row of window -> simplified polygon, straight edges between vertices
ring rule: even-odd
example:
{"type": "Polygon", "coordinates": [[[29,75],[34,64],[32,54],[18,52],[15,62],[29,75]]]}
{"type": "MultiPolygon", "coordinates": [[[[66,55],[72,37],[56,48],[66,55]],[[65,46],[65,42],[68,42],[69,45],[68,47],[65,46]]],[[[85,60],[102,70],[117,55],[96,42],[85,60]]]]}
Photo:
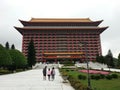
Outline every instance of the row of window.
{"type": "MultiPolygon", "coordinates": [[[[82,44],[81,43],[77,41],[62,41],[56,42],[58,41],[54,42],[50,41],[46,42],[48,41],[44,42],[40,41],[42,42],[34,42],[35,45],[39,44],[38,45],[40,44],[43,45],[41,44],[46,45],[50,45],[48,44],[52,45],[56,45],[54,44],[60,45],[64,45],[62,44],[66,45],[64,44],[68,45],[71,44],[75,45],[73,44],[78,45],[82,44]]],[[[88,45],[96,44],[100,42],[98,41],[88,41],[89,44],[88,45]]],[[[23,44],[27,44],[28,46],[29,42],[23,42],[23,44]]],[[[82,42],[84,42],[83,40],[82,42]]],[[[85,42],[87,42],[86,40],[85,42]]]]}
{"type": "Polygon", "coordinates": [[[98,34],[94,32],[95,33],[91,32],[92,33],[88,32],[90,33],[85,32],[87,33],[83,32],[75,32],[77,33],[73,32],[69,33],[63,31],[63,33],[58,32],[60,33],[56,33],[52,32],[54,33],[46,32],[47,33],[43,32],[45,33],[39,32],[24,32],[24,35],[37,35],[35,36],[39,35],[37,36],[45,35],[49,36],[53,35],[62,36],[71,35],[69,36],[74,35],[98,35],[98,34]]]}
{"type": "MultiPolygon", "coordinates": [[[[68,48],[60,49],[47,49],[43,48],[45,49],[36,49],[36,52],[49,51],[53,51],[51,52],[58,51],[62,51],[66,52],[67,51],[76,52],[83,51],[81,52],[86,52],[86,51],[87,50],[87,52],[96,52],[98,51],[97,48],[92,49],[94,48],[91,49],[73,49],[74,48],[66,49],[68,48]]],[[[25,49],[22,51],[27,52],[27,49],[25,49]]]]}
{"type": "MultiPolygon", "coordinates": [[[[35,44],[35,48],[53,48],[51,49],[56,48],[77,48],[84,49],[85,47],[77,45],[73,45],[65,46],[61,46],[59,45],[60,46],[55,45],[57,46],[53,45],[55,46],[51,45],[52,46],[48,45],[50,46],[45,45],[47,46],[43,45],[45,46],[40,45],[42,46],[36,46],[35,44]]],[[[88,46],[87,44],[87,49],[92,48],[101,47],[97,45],[90,45],[88,46]]],[[[27,45],[25,46],[24,44],[23,48],[27,48],[28,46],[27,45]]]]}
{"type": "MultiPolygon", "coordinates": [[[[95,40],[86,39],[88,40],[84,39],[80,40],[79,38],[79,40],[75,40],[71,39],[72,40],[34,40],[34,43],[62,43],[66,42],[67,43],[71,43],[69,42],[73,43],[86,42],[99,42],[99,40],[97,40],[93,39],[95,40]]],[[[28,40],[24,40],[23,43],[29,43],[29,41],[28,40]]]]}
{"type": "Polygon", "coordinates": [[[25,37],[24,35],[24,38],[30,39],[33,38],[37,39],[42,38],[47,39],[48,38],[52,38],[53,40],[53,38],[57,39],[60,38],[58,39],[66,38],[64,39],[75,38],[75,39],[78,38],[97,38],[99,37],[91,36],[75,36],[65,37],[61,37],[49,36],[51,37],[47,36],[42,36],[44,37],[38,36],[40,37],[34,36],[27,36],[25,37]]]}
{"type": "MultiPolygon", "coordinates": [[[[52,47],[63,46],[76,46],[80,47],[82,45],[78,43],[73,42],[75,43],[70,42],[66,43],[68,42],[57,43],[53,43],[47,42],[49,43],[37,43],[33,44],[37,47],[37,46],[40,47],[40,46],[44,47],[48,46],[52,47]]],[[[94,46],[98,46],[99,43],[95,42],[90,42],[92,43],[85,45],[89,47],[92,46],[90,47],[94,46]]],[[[28,43],[25,43],[22,45],[27,46],[28,46],[28,43]]],[[[83,44],[82,46],[84,46],[83,44]]]]}
{"type": "MultiPolygon", "coordinates": [[[[100,41],[93,41],[86,40],[82,41],[37,41],[39,42],[35,41],[34,43],[35,45],[40,44],[49,45],[49,44],[53,45],[56,44],[61,45],[59,44],[64,45],[62,44],[66,45],[65,44],[67,45],[72,44],[74,45],[75,44],[80,45],[81,43],[79,42],[87,42],[88,44],[88,45],[100,43],[100,41]]],[[[28,46],[29,42],[25,41],[24,41],[23,44],[27,44],[28,46]]]]}
{"type": "Polygon", "coordinates": [[[56,36],[58,35],[54,36],[55,35],[47,36],[48,35],[44,36],[38,36],[33,35],[29,36],[23,36],[26,38],[33,38],[31,37],[38,38],[48,38],[46,37],[50,38],[54,37],[52,38],[63,38],[61,37],[66,38],[70,38],[73,37],[71,38],[84,37],[88,37],[95,38],[99,36],[95,35],[97,36],[87,35],[79,35],[67,36],[56,36]]]}
{"type": "MultiPolygon", "coordinates": [[[[96,53],[89,53],[87,58],[96,58],[96,53]]],[[[37,57],[41,57],[41,58],[45,55],[40,54],[36,54],[37,57]]],[[[26,55],[27,55],[27,53],[23,53],[26,55]]]]}
{"type": "MultiPolygon", "coordinates": [[[[74,41],[87,40],[92,41],[99,40],[99,38],[52,38],[54,39],[50,38],[39,38],[37,39],[33,38],[34,41],[74,41]]],[[[30,41],[32,39],[30,38],[24,38],[25,41],[30,41]]]]}

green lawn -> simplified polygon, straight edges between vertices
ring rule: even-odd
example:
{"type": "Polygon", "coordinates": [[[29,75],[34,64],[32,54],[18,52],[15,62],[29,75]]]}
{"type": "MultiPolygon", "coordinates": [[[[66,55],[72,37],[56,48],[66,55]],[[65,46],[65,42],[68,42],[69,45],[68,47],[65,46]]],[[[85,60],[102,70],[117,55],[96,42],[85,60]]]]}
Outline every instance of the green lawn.
{"type": "MultiPolygon", "coordinates": [[[[91,85],[93,89],[96,88],[96,90],[120,90],[120,73],[118,74],[119,76],[119,78],[117,79],[108,80],[106,79],[95,80],[91,79],[91,85]]],[[[80,74],[88,76],[87,75],[86,73],[82,73],[77,71],[69,70],[65,70],[68,74],[73,76],[74,78],[78,78],[79,73],[80,74]]],[[[85,85],[87,85],[87,79],[85,80],[79,80],[85,85]]]]}
{"type": "Polygon", "coordinates": [[[91,80],[91,84],[93,88],[97,88],[97,90],[120,90],[120,78],[118,79],[106,80],[107,79],[97,80],[91,80]]]}

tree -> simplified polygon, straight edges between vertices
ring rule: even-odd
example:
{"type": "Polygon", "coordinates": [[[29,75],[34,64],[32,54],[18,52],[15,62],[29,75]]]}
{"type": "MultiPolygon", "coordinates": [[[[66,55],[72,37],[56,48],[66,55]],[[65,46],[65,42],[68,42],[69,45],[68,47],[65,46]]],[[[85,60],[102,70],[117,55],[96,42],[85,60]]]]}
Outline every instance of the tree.
{"type": "Polygon", "coordinates": [[[108,53],[105,58],[106,59],[106,63],[108,66],[110,70],[110,67],[114,67],[114,61],[113,56],[111,50],[108,50],[108,53]]]}
{"type": "Polygon", "coordinates": [[[104,56],[101,55],[100,57],[97,53],[96,60],[96,61],[103,64],[104,62],[105,64],[105,61],[104,56]]]}
{"type": "Polygon", "coordinates": [[[120,55],[119,53],[118,58],[117,66],[120,68],[120,55]]]}
{"type": "Polygon", "coordinates": [[[5,47],[7,49],[9,49],[9,44],[10,43],[6,42],[5,47]]]}
{"type": "Polygon", "coordinates": [[[10,55],[8,51],[9,50],[6,50],[0,43],[0,67],[7,67],[11,65],[12,65],[12,60],[10,55]]]}
{"type": "Polygon", "coordinates": [[[119,68],[118,62],[119,62],[117,58],[113,58],[114,60],[114,66],[115,68],[119,68]]]}
{"type": "Polygon", "coordinates": [[[32,39],[28,45],[28,55],[27,53],[28,66],[32,68],[33,64],[34,66],[36,62],[36,55],[34,54],[36,54],[33,40],[32,39]]]}
{"type": "Polygon", "coordinates": [[[15,69],[23,67],[27,65],[27,60],[23,54],[19,51],[14,49],[10,49],[12,50],[9,50],[10,56],[11,54],[12,62],[13,62],[12,65],[14,71],[15,69]]]}
{"type": "Polygon", "coordinates": [[[14,43],[13,45],[12,43],[11,49],[15,49],[14,43]]]}
{"type": "Polygon", "coordinates": [[[105,64],[105,60],[104,56],[101,55],[100,58],[101,61],[99,61],[103,64],[105,64]]]}
{"type": "Polygon", "coordinates": [[[96,62],[99,62],[100,63],[99,53],[98,55],[97,53],[96,58],[96,62]]]}

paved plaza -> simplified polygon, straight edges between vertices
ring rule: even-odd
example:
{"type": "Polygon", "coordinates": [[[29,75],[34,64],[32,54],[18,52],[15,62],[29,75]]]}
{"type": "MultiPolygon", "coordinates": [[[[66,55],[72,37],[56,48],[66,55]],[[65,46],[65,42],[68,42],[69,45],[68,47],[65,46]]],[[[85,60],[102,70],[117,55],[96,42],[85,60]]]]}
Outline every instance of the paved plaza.
{"type": "Polygon", "coordinates": [[[59,72],[58,69],[55,69],[56,73],[55,80],[53,81],[48,81],[48,78],[47,80],[43,80],[42,71],[42,69],[34,69],[32,70],[31,70],[23,72],[17,73],[6,75],[1,75],[0,78],[0,90],[74,90],[70,85],[69,83],[63,83],[63,81],[62,77],[61,77],[59,72]]]}

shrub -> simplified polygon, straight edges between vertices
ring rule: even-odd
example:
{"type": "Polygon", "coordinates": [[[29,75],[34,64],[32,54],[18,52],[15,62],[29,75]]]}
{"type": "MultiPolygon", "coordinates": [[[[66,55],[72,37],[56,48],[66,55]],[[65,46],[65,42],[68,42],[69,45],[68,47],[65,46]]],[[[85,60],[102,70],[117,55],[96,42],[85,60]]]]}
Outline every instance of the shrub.
{"type": "Polygon", "coordinates": [[[111,77],[115,79],[119,77],[118,76],[117,74],[111,74],[111,77]]]}
{"type": "Polygon", "coordinates": [[[68,74],[64,71],[61,72],[62,76],[68,76],[68,74]]]}
{"type": "Polygon", "coordinates": [[[67,72],[70,72],[68,71],[70,70],[66,69],[67,72]]]}
{"type": "Polygon", "coordinates": [[[75,81],[75,79],[71,76],[70,75],[68,79],[70,82],[72,87],[73,85],[74,87],[75,81]]]}
{"type": "Polygon", "coordinates": [[[100,79],[104,79],[105,77],[105,75],[101,74],[100,75],[100,79]]]}
{"type": "Polygon", "coordinates": [[[85,80],[87,77],[84,75],[78,75],[78,79],[85,80]]]}
{"type": "Polygon", "coordinates": [[[76,79],[71,76],[69,76],[68,80],[70,81],[71,87],[72,85],[74,89],[77,90],[86,90],[86,86],[83,85],[80,81],[76,79]]]}
{"type": "Polygon", "coordinates": [[[95,78],[95,80],[99,80],[100,79],[100,75],[96,75],[95,78]]]}
{"type": "Polygon", "coordinates": [[[112,79],[111,75],[106,75],[106,79],[111,80],[112,79]]]}
{"type": "Polygon", "coordinates": [[[83,90],[82,88],[83,86],[80,82],[76,82],[74,86],[75,90],[83,90]],[[80,89],[80,88],[81,88],[82,89],[80,89]]]}
{"type": "Polygon", "coordinates": [[[97,80],[101,79],[101,77],[98,73],[97,75],[91,75],[91,79],[93,79],[97,80]]]}
{"type": "Polygon", "coordinates": [[[91,75],[91,79],[95,79],[95,75],[91,75]]]}
{"type": "Polygon", "coordinates": [[[111,80],[113,77],[114,79],[119,77],[118,76],[117,74],[107,75],[100,74],[98,75],[91,75],[91,79],[93,79],[97,80],[107,78],[105,79],[111,80]]]}

